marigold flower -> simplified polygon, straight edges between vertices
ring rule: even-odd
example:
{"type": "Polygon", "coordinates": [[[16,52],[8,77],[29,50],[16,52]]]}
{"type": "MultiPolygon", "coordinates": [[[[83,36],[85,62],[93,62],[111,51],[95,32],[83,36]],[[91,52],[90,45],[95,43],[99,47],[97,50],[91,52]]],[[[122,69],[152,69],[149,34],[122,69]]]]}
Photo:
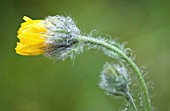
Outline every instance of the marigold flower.
{"type": "Polygon", "coordinates": [[[45,20],[33,20],[25,16],[22,18],[27,22],[22,23],[20,28],[19,29],[18,33],[18,37],[20,41],[21,42],[17,42],[16,53],[17,53],[21,55],[36,55],[43,54],[45,50],[43,49],[46,47],[45,40],[45,34],[47,31],[47,29],[45,27],[43,21],[45,20]]]}

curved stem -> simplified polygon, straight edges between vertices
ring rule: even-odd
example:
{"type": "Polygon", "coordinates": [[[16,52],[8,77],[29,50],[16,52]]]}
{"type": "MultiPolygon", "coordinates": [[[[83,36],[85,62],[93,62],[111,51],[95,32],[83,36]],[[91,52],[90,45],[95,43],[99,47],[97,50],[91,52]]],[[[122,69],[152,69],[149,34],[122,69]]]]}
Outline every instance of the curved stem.
{"type": "Polygon", "coordinates": [[[139,69],[135,63],[125,54],[119,49],[116,47],[104,41],[98,40],[98,39],[85,36],[79,36],[75,37],[75,40],[84,42],[88,43],[86,42],[98,45],[106,48],[109,49],[113,50],[115,52],[126,60],[131,66],[135,72],[136,75],[139,81],[143,91],[144,95],[145,106],[147,111],[151,111],[151,107],[149,95],[147,87],[143,77],[139,69]]]}

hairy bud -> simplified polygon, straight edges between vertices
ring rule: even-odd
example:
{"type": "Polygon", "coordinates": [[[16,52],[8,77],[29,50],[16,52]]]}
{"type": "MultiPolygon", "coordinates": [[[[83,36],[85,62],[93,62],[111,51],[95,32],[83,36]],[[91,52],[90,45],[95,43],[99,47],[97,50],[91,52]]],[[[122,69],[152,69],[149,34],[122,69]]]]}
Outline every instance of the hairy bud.
{"type": "Polygon", "coordinates": [[[137,109],[133,99],[129,91],[129,89],[128,85],[130,84],[130,80],[128,72],[126,67],[122,64],[121,65],[117,64],[109,64],[107,61],[106,64],[104,64],[102,73],[100,77],[101,77],[101,80],[99,84],[100,88],[104,90],[106,94],[114,96],[121,96],[125,98],[129,103],[132,107],[130,107],[134,110],[136,110],[137,109]]]}
{"type": "Polygon", "coordinates": [[[112,65],[107,62],[106,61],[106,65],[105,63],[103,69],[101,76],[101,80],[99,85],[101,89],[104,89],[107,94],[112,95],[121,95],[128,91],[128,86],[130,79],[129,81],[129,76],[128,76],[126,68],[123,66],[118,65],[116,64],[117,65],[114,64],[112,65]]]}

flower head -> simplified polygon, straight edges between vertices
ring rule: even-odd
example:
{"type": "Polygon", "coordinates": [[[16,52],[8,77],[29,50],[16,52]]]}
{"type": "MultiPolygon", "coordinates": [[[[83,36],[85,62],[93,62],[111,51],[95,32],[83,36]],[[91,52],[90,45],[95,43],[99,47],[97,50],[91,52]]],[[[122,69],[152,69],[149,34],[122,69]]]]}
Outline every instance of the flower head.
{"type": "Polygon", "coordinates": [[[43,54],[47,56],[59,58],[57,59],[63,59],[67,58],[74,47],[75,41],[74,42],[74,37],[80,34],[80,32],[78,28],[76,26],[74,22],[70,17],[56,16],[50,16],[48,17],[44,20],[33,20],[25,16],[24,17],[25,22],[21,24],[21,27],[19,28],[18,35],[20,42],[17,42],[16,50],[16,54],[17,53],[21,55],[38,55],[43,54]]]}

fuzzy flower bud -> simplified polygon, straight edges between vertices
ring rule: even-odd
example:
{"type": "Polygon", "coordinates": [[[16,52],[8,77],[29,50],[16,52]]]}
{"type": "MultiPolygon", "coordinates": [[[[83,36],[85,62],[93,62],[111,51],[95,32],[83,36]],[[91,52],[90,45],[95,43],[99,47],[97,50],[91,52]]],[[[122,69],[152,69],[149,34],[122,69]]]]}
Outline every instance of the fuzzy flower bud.
{"type": "Polygon", "coordinates": [[[126,68],[123,66],[122,66],[115,64],[112,65],[107,62],[106,63],[103,68],[103,70],[101,76],[101,80],[99,84],[100,88],[105,90],[106,94],[111,95],[120,96],[124,96],[125,94],[128,90],[129,80],[130,82],[129,78],[126,68]]]}
{"type": "Polygon", "coordinates": [[[101,80],[99,84],[100,88],[104,90],[106,94],[114,96],[121,96],[125,98],[127,100],[131,107],[129,108],[132,110],[138,111],[137,110],[137,109],[133,99],[129,91],[129,87],[128,86],[130,83],[130,79],[126,68],[123,64],[121,65],[117,64],[113,64],[113,65],[106,62],[106,63],[103,68],[103,70],[101,76],[101,80]]]}
{"type": "Polygon", "coordinates": [[[34,55],[38,55],[43,54],[49,57],[53,57],[58,59],[59,60],[63,60],[69,56],[71,56],[72,49],[76,49],[74,47],[75,42],[74,37],[80,35],[80,31],[76,26],[73,20],[69,17],[60,16],[56,15],[58,16],[50,16],[48,17],[44,20],[33,20],[25,16],[23,19],[27,22],[22,23],[22,24],[18,32],[18,37],[20,41],[20,42],[17,43],[16,52],[21,55],[29,55],[27,56],[34,55]]]}

